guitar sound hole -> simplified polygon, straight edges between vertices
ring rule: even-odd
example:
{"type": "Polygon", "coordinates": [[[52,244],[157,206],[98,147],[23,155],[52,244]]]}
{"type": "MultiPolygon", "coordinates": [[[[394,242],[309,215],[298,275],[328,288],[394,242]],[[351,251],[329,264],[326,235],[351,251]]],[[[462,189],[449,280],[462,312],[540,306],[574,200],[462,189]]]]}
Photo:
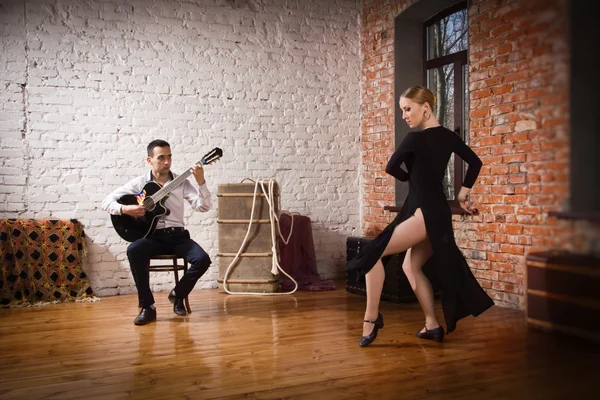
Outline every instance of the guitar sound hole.
{"type": "Polygon", "coordinates": [[[148,197],[144,199],[143,204],[144,206],[147,211],[151,211],[154,209],[155,205],[154,201],[152,200],[153,199],[148,197]]]}

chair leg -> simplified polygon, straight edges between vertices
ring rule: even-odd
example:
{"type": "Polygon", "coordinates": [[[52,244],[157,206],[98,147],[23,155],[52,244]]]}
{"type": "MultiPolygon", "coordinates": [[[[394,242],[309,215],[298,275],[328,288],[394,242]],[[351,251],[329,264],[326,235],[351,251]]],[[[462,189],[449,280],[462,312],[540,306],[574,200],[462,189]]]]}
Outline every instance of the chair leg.
{"type": "MultiPolygon", "coordinates": [[[[187,312],[188,312],[189,315],[192,311],[191,308],[189,304],[189,300],[188,297],[190,296],[186,296],[184,300],[187,312]]],[[[188,263],[186,259],[184,259],[184,274],[187,273],[188,265],[188,263]]]]}
{"type": "Polygon", "coordinates": [[[178,271],[177,267],[178,268],[177,258],[173,258],[173,268],[175,284],[177,285],[179,282],[178,271]]]}
{"type": "Polygon", "coordinates": [[[184,300],[185,302],[186,307],[188,314],[191,314],[192,310],[191,312],[191,306],[190,308],[188,296],[186,296],[184,300]]]}
{"type": "MultiPolygon", "coordinates": [[[[178,260],[179,259],[175,258],[173,260],[173,269],[175,282],[176,286],[179,282],[178,269],[178,260]]],[[[188,314],[190,313],[189,306],[188,304],[186,310],[186,311],[188,314]]],[[[187,302],[187,296],[186,298],[186,304],[187,302]]],[[[185,264],[185,259],[184,262],[185,264]]]]}

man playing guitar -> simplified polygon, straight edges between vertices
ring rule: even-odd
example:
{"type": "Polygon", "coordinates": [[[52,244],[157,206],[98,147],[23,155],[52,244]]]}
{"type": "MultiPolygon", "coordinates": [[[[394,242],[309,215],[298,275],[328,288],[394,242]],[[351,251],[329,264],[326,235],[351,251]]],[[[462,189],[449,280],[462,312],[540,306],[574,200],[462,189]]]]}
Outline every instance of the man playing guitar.
{"type": "MultiPolygon", "coordinates": [[[[180,281],[169,294],[169,300],[174,304],[173,311],[178,315],[186,315],[187,312],[182,300],[189,294],[198,280],[207,270],[211,263],[210,257],[196,242],[191,239],[189,233],[184,227],[184,199],[190,204],[193,210],[203,212],[209,211],[212,205],[211,194],[206,185],[202,163],[191,166],[190,171],[197,183],[197,187],[186,179],[169,191],[168,197],[161,202],[163,213],[152,218],[152,227],[145,236],[133,240],[126,250],[135,284],[138,292],[139,306],[142,310],[133,322],[137,325],[143,325],[156,320],[156,312],[153,295],[150,286],[148,269],[151,257],[163,254],[175,254],[187,260],[190,266],[180,281]]],[[[148,207],[143,204],[144,199],[148,194],[146,189],[151,187],[166,188],[177,176],[171,172],[172,155],[169,143],[163,140],[154,140],[147,147],[147,162],[151,167],[151,171],[130,181],[107,196],[102,203],[102,209],[109,212],[113,217],[113,223],[120,218],[138,222],[149,216],[148,207]],[[122,199],[135,195],[138,204],[123,204],[122,199]]]]}

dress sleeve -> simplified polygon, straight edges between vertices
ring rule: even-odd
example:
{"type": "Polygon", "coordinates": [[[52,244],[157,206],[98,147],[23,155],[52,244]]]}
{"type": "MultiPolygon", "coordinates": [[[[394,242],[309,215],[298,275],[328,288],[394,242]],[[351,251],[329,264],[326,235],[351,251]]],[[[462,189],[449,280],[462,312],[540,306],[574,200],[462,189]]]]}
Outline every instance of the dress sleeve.
{"type": "Polygon", "coordinates": [[[412,132],[406,136],[392,156],[389,161],[386,168],[386,173],[387,173],[393,176],[397,179],[403,182],[409,180],[409,175],[406,171],[401,168],[402,163],[403,163],[407,160],[408,156],[414,152],[414,137],[412,132]]]}
{"type": "Polygon", "coordinates": [[[480,170],[482,166],[482,162],[480,158],[476,155],[470,147],[466,145],[460,137],[454,133],[451,133],[454,137],[452,150],[464,161],[468,164],[468,167],[462,186],[471,189],[479,175],[480,170]]]}

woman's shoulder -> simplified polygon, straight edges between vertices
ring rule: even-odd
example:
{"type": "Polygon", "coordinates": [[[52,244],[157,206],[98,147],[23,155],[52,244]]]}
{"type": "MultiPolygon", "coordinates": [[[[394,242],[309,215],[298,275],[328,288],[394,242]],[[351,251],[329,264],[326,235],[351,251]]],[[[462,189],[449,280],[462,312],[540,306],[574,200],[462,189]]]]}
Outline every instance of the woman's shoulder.
{"type": "Polygon", "coordinates": [[[425,131],[428,132],[446,134],[451,134],[456,135],[456,133],[451,130],[441,125],[438,126],[426,129],[425,131]]]}
{"type": "Polygon", "coordinates": [[[459,137],[456,133],[445,127],[441,125],[440,126],[428,128],[424,130],[416,131],[411,131],[406,134],[404,141],[408,143],[430,143],[433,136],[434,137],[446,143],[447,139],[451,141],[459,137]]]}
{"type": "Polygon", "coordinates": [[[449,129],[441,125],[437,126],[420,130],[416,131],[411,131],[407,133],[407,136],[421,136],[424,134],[430,134],[428,133],[437,134],[441,134],[439,133],[445,134],[450,133],[456,135],[456,133],[449,129]]]}
{"type": "Polygon", "coordinates": [[[429,135],[433,135],[439,140],[443,143],[454,143],[458,138],[460,141],[460,136],[455,132],[441,125],[439,126],[427,129],[426,131],[429,135]]]}
{"type": "Polygon", "coordinates": [[[406,137],[408,140],[409,136],[412,140],[423,138],[430,135],[444,135],[442,136],[450,135],[457,136],[456,133],[441,125],[433,127],[418,131],[411,131],[407,133],[406,137]]]}

